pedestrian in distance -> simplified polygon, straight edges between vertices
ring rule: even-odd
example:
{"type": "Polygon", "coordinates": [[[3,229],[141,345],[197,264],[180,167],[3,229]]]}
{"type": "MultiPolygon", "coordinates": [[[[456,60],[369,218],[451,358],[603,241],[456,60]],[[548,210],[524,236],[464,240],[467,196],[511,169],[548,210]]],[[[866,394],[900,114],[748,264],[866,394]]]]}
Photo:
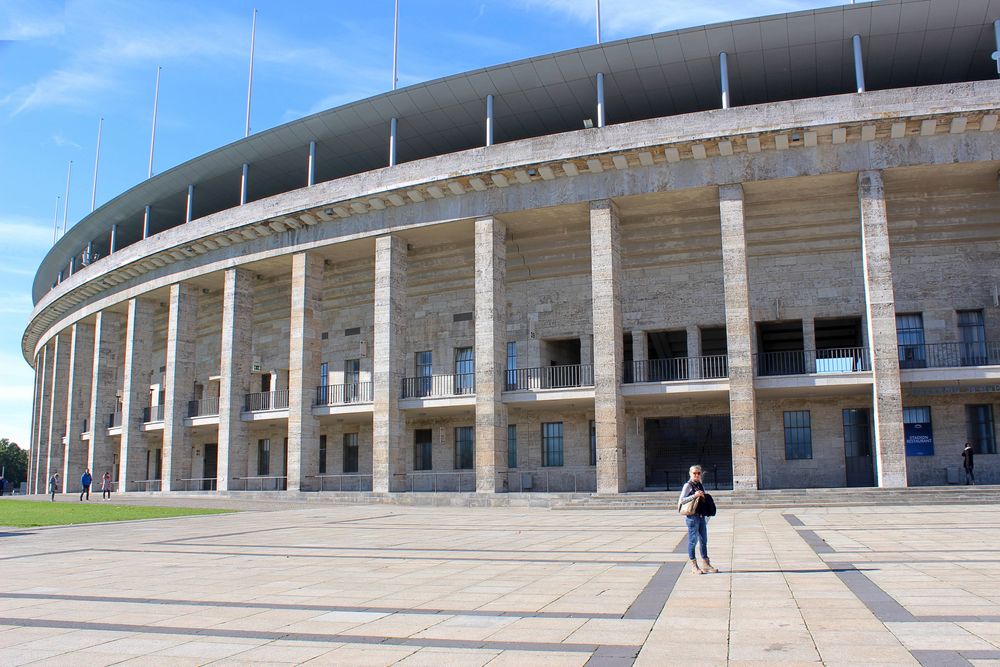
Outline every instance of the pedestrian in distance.
{"type": "Polygon", "coordinates": [[[701,466],[696,465],[689,468],[689,479],[684,485],[680,494],[678,505],[679,512],[685,516],[685,521],[688,531],[688,553],[692,574],[718,573],[718,569],[712,566],[708,555],[707,538],[707,518],[716,514],[714,500],[704,490],[701,466]],[[696,546],[699,546],[702,563],[700,567],[696,558],[696,546]]]}
{"type": "Polygon", "coordinates": [[[56,473],[51,476],[48,485],[51,498],[51,501],[54,502],[56,493],[58,489],[59,485],[59,475],[60,474],[56,473]]]}
{"type": "Polygon", "coordinates": [[[92,482],[92,476],[88,467],[81,477],[81,484],[82,490],[80,496],[80,501],[83,501],[86,494],[86,499],[89,501],[89,495],[92,482]]]}
{"type": "Polygon", "coordinates": [[[963,462],[966,478],[966,485],[975,485],[974,470],[974,451],[970,443],[966,442],[962,454],[963,462]]]}
{"type": "Polygon", "coordinates": [[[0,498],[4,495],[7,483],[5,478],[1,477],[0,478],[0,498]]]}
{"type": "Polygon", "coordinates": [[[107,470],[102,477],[102,499],[110,499],[112,486],[110,473],[107,470]]]}

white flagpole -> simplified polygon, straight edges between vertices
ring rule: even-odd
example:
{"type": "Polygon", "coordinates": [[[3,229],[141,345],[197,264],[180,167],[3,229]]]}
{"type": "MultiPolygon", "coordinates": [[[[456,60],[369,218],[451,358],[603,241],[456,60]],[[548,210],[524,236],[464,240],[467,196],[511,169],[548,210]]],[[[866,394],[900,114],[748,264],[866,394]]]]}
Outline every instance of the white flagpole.
{"type": "Polygon", "coordinates": [[[57,195],[55,201],[55,207],[53,219],[53,246],[57,240],[58,228],[58,218],[59,206],[61,197],[57,195]]]}
{"type": "Polygon", "coordinates": [[[96,191],[98,175],[100,151],[101,145],[101,139],[103,123],[103,118],[100,118],[97,140],[95,160],[93,176],[91,207],[91,212],[95,211],[96,197],[96,191]]]}
{"type": "Polygon", "coordinates": [[[256,17],[257,11],[255,7],[253,13],[250,52],[249,76],[248,83],[247,103],[246,106],[245,137],[249,137],[250,127],[251,101],[252,92],[253,70],[254,61],[255,41],[256,17]]]}
{"type": "Polygon", "coordinates": [[[601,44],[601,19],[600,0],[596,0],[596,30],[597,44],[601,44]]]}
{"type": "Polygon", "coordinates": [[[158,66],[156,74],[156,80],[154,92],[154,99],[150,148],[149,155],[148,172],[147,179],[153,175],[153,165],[155,141],[158,101],[158,94],[160,74],[162,67],[158,66]]]}
{"type": "Polygon", "coordinates": [[[68,207],[72,166],[72,160],[70,160],[68,166],[65,195],[64,200],[62,233],[66,234],[68,215],[68,207]]]}
{"type": "Polygon", "coordinates": [[[397,66],[398,60],[398,35],[399,13],[399,0],[395,0],[394,23],[393,46],[392,80],[392,90],[396,90],[398,81],[398,70],[397,66]]]}

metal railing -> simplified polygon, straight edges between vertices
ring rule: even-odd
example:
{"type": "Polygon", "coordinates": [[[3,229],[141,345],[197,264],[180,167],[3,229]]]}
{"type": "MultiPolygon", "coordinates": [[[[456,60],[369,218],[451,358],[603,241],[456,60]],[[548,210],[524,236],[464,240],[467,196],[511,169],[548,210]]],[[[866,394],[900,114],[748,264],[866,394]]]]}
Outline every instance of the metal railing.
{"type": "Polygon", "coordinates": [[[108,415],[107,427],[110,428],[118,427],[122,425],[122,412],[115,412],[108,415]]]}
{"type": "Polygon", "coordinates": [[[596,492],[596,467],[577,469],[557,467],[529,470],[520,469],[508,471],[508,491],[513,492],[540,492],[544,493],[553,492],[596,492]]]}
{"type": "Polygon", "coordinates": [[[161,491],[161,479],[150,479],[148,480],[132,480],[128,483],[135,485],[137,491],[148,492],[157,492],[161,491]]]}
{"type": "Polygon", "coordinates": [[[475,391],[474,373],[465,373],[452,375],[438,375],[404,378],[403,380],[401,398],[418,398],[463,395],[472,395],[475,391]]]}
{"type": "Polygon", "coordinates": [[[898,346],[900,368],[928,368],[980,366],[1000,364],[1000,343],[983,341],[970,343],[957,342],[910,344],[902,344],[898,346]]]}
{"type": "Polygon", "coordinates": [[[624,383],[632,383],[675,381],[682,381],[694,379],[715,379],[728,377],[728,355],[708,355],[707,356],[683,357],[668,359],[654,359],[634,361],[625,367],[624,383]]]}
{"type": "Polygon", "coordinates": [[[276,391],[245,394],[244,408],[244,412],[268,411],[272,410],[287,409],[289,405],[288,390],[280,390],[276,391]]]}
{"type": "Polygon", "coordinates": [[[476,489],[475,470],[454,470],[452,471],[411,471],[407,473],[409,491],[414,492],[474,492],[476,489]]]}
{"type": "Polygon", "coordinates": [[[806,350],[760,353],[754,354],[755,375],[766,376],[862,372],[871,370],[868,348],[857,347],[814,350],[806,350]]]}
{"type": "Polygon", "coordinates": [[[219,412],[219,396],[212,398],[205,398],[198,400],[192,400],[188,402],[188,412],[187,416],[190,418],[206,416],[218,416],[219,412]]]}
{"type": "Polygon", "coordinates": [[[316,400],[315,405],[322,406],[342,405],[358,403],[371,403],[373,399],[373,382],[359,382],[357,383],[326,385],[318,386],[316,390],[316,400]]]}
{"type": "Polygon", "coordinates": [[[198,491],[217,491],[217,478],[213,477],[203,477],[201,478],[181,478],[175,479],[175,482],[182,482],[184,489],[174,489],[179,490],[189,491],[193,490],[198,491]]]}
{"type": "MultiPolygon", "coordinates": [[[[707,489],[717,490],[721,488],[726,489],[731,489],[733,485],[732,472],[731,467],[720,468],[717,464],[712,466],[703,466],[702,482],[707,489]]],[[[651,471],[656,479],[656,487],[660,489],[661,480],[666,489],[679,491],[689,479],[689,467],[684,467],[656,470],[651,471]]]]}
{"type": "Polygon", "coordinates": [[[233,481],[243,481],[243,491],[261,491],[284,490],[287,488],[287,476],[253,476],[251,477],[233,477],[233,481]]]}
{"type": "Polygon", "coordinates": [[[563,365],[533,368],[516,369],[504,371],[505,375],[505,391],[532,390],[583,387],[594,386],[593,365],[563,365]]]}
{"type": "Polygon", "coordinates": [[[160,405],[151,406],[143,408],[143,423],[158,422],[162,422],[164,418],[164,407],[161,403],[160,405]]]}
{"type": "Polygon", "coordinates": [[[319,491],[334,491],[338,492],[345,491],[368,492],[372,491],[373,478],[371,474],[348,473],[336,474],[328,474],[324,473],[313,476],[319,480],[319,491]],[[328,488],[333,485],[337,488],[328,488]],[[335,480],[337,484],[331,484],[335,480]]]}

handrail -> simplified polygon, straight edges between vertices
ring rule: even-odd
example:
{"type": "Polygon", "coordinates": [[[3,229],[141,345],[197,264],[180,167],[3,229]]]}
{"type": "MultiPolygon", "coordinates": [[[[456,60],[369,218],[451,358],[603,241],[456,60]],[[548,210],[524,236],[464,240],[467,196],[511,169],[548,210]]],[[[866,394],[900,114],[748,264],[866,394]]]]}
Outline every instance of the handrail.
{"type": "Polygon", "coordinates": [[[471,470],[433,471],[407,471],[408,489],[411,492],[460,492],[467,491],[471,492],[476,490],[475,469],[471,470]],[[439,484],[439,479],[443,478],[447,479],[451,477],[457,477],[457,489],[451,487],[447,484],[439,484]],[[430,488],[416,480],[430,477],[430,488]],[[467,477],[472,477],[467,489],[463,481],[467,477]],[[424,488],[416,488],[419,486],[424,488]]]}
{"type": "Polygon", "coordinates": [[[472,395],[475,391],[474,373],[464,373],[452,375],[437,375],[403,378],[401,398],[418,398],[463,395],[472,395]]]}
{"type": "Polygon", "coordinates": [[[560,492],[568,492],[572,486],[572,492],[595,492],[597,487],[596,478],[596,468],[592,466],[586,468],[575,468],[554,467],[535,469],[512,469],[508,471],[508,491],[513,492],[525,492],[530,491],[547,493],[551,491],[560,492]]]}
{"type": "Polygon", "coordinates": [[[769,376],[838,373],[853,373],[871,371],[871,366],[868,348],[858,347],[848,347],[846,348],[831,348],[816,350],[798,350],[758,353],[753,355],[756,376],[769,376]]]}
{"type": "Polygon", "coordinates": [[[288,390],[276,390],[278,391],[250,393],[245,395],[244,408],[244,412],[250,412],[286,409],[289,407],[289,403],[288,390]]]}
{"type": "Polygon", "coordinates": [[[160,422],[164,421],[164,408],[163,403],[159,405],[151,406],[143,408],[143,423],[160,422]]]}
{"type": "Polygon", "coordinates": [[[315,478],[319,479],[319,491],[326,491],[326,484],[327,480],[334,479],[338,481],[336,492],[344,491],[344,482],[347,480],[356,480],[358,488],[346,489],[349,491],[363,492],[372,490],[373,477],[371,474],[349,473],[322,473],[320,474],[307,476],[307,478],[315,478]]]}
{"type": "Polygon", "coordinates": [[[575,364],[505,370],[505,391],[550,389],[584,387],[594,386],[593,365],[575,364]]]}
{"type": "Polygon", "coordinates": [[[327,406],[360,403],[371,403],[373,399],[373,383],[369,381],[345,384],[323,385],[316,387],[316,406],[327,406]]]}
{"type": "Polygon", "coordinates": [[[141,488],[137,489],[144,492],[158,492],[162,490],[162,480],[158,479],[150,479],[146,480],[130,480],[128,481],[133,484],[141,488]]]}
{"type": "Polygon", "coordinates": [[[198,491],[217,491],[217,477],[202,477],[200,478],[178,478],[174,480],[177,482],[184,482],[184,491],[190,491],[191,490],[192,483],[197,483],[195,490],[198,491]],[[211,488],[204,488],[207,486],[211,488]]]}
{"type": "Polygon", "coordinates": [[[287,476],[282,475],[280,476],[258,476],[232,477],[233,481],[244,481],[244,491],[248,491],[255,490],[259,491],[268,490],[285,490],[287,487],[287,476]],[[264,485],[273,485],[274,488],[265,489],[264,485]],[[257,481],[256,485],[251,484],[251,481],[257,481]],[[251,489],[250,486],[257,486],[257,489],[251,489]]]}
{"type": "Polygon", "coordinates": [[[716,379],[728,377],[728,355],[703,355],[705,356],[681,357],[666,359],[657,359],[637,360],[625,366],[624,383],[632,383],[682,381],[697,379],[716,379]]]}
{"type": "Polygon", "coordinates": [[[900,368],[931,368],[980,366],[1000,364],[1000,342],[984,341],[974,342],[952,342],[905,344],[899,344],[898,349],[900,368]]]}
{"type": "Polygon", "coordinates": [[[205,398],[197,400],[192,400],[188,402],[188,418],[208,416],[219,416],[219,397],[213,398],[205,398]]]}

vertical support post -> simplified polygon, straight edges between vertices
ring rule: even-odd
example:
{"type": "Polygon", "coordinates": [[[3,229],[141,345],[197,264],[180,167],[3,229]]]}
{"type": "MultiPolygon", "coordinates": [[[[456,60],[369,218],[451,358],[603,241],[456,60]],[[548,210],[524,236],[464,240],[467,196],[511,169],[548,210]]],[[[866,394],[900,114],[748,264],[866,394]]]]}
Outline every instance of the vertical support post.
{"type": "Polygon", "coordinates": [[[722,109],[730,109],[730,103],[729,75],[728,68],[728,57],[726,52],[721,52],[719,57],[720,59],[720,75],[721,83],[722,105],[722,109]]]}
{"type": "Polygon", "coordinates": [[[96,147],[92,187],[91,208],[91,212],[95,211],[96,203],[96,191],[98,179],[99,161],[100,156],[101,140],[103,124],[103,118],[100,118],[96,147]]]}
{"type": "Polygon", "coordinates": [[[648,368],[648,342],[647,333],[642,330],[633,330],[631,333],[632,340],[633,362],[632,376],[634,382],[647,382],[649,377],[648,368]]]}
{"type": "MultiPolygon", "coordinates": [[[[66,412],[67,404],[71,338],[68,332],[56,335],[53,339],[53,358],[50,400],[51,409],[48,427],[47,478],[56,473],[63,474],[64,468],[63,460],[64,448],[62,440],[66,424],[66,412]]],[[[67,492],[69,479],[63,479],[61,492],[67,492]]]]}
{"type": "Polygon", "coordinates": [[[245,205],[247,201],[248,175],[248,163],[243,163],[241,174],[240,197],[240,206],[245,205]]]}
{"type": "Polygon", "coordinates": [[[320,324],[324,266],[324,259],[316,253],[304,252],[292,255],[291,310],[290,316],[288,446],[287,491],[298,491],[310,488],[309,478],[319,474],[319,422],[311,412],[321,363],[320,324]]]}
{"type": "Polygon", "coordinates": [[[151,208],[149,204],[144,207],[144,215],[142,233],[142,238],[147,239],[150,235],[150,226],[151,208]]]}
{"type": "Polygon", "coordinates": [[[591,250],[593,322],[593,355],[597,465],[597,492],[601,494],[613,494],[627,491],[627,474],[625,444],[624,403],[619,389],[622,376],[623,360],[623,336],[620,292],[621,282],[621,259],[619,218],[616,205],[611,200],[598,200],[590,202],[591,250]]]}
{"type": "Polygon", "coordinates": [[[36,481],[36,471],[38,459],[39,421],[39,416],[41,409],[41,387],[44,370],[43,357],[41,353],[36,353],[33,366],[35,373],[33,385],[33,397],[32,410],[31,433],[28,448],[27,493],[32,494],[36,493],[35,487],[36,481]]]}
{"type": "Polygon", "coordinates": [[[185,223],[189,223],[193,218],[193,200],[195,187],[192,183],[188,185],[187,193],[185,215],[185,223]]]}
{"type": "Polygon", "coordinates": [[[494,98],[492,94],[487,95],[486,104],[486,146],[492,146],[494,142],[494,98]]]}
{"type": "Polygon", "coordinates": [[[604,84],[604,73],[597,73],[597,127],[601,128],[605,126],[605,107],[604,84]]]}
{"type": "Polygon", "coordinates": [[[398,123],[397,118],[393,117],[390,122],[389,158],[389,166],[395,166],[397,163],[397,129],[398,123]]]}
{"type": "Polygon", "coordinates": [[[744,209],[744,192],[741,184],[726,184],[719,187],[721,232],[730,390],[729,400],[730,405],[733,475],[734,490],[756,490],[759,484],[758,475],[756,433],[756,411],[752,356],[752,321],[750,309],[744,209]]]}
{"type": "Polygon", "coordinates": [[[309,146],[308,168],[307,177],[307,186],[313,186],[315,183],[315,165],[316,145],[316,141],[310,141],[309,146]]]}
{"type": "Polygon", "coordinates": [[[81,437],[81,433],[86,430],[92,430],[87,417],[90,411],[88,403],[91,397],[91,391],[94,343],[94,325],[78,322],[72,326],[68,384],[68,396],[65,427],[66,439],[63,476],[65,480],[71,479],[71,475],[81,475],[84,468],[89,468],[87,448],[81,437]]]}
{"type": "Polygon", "coordinates": [[[47,474],[50,413],[52,406],[51,402],[53,354],[53,344],[50,342],[43,347],[40,353],[40,364],[36,373],[40,373],[39,386],[39,407],[35,429],[36,440],[35,445],[35,484],[36,492],[45,493],[48,478],[47,474]]]}
{"type": "Polygon", "coordinates": [[[117,224],[113,224],[111,229],[109,247],[109,254],[114,253],[117,249],[117,236],[118,226],[117,224]]]}
{"type": "Polygon", "coordinates": [[[129,300],[126,324],[124,378],[122,405],[122,426],[121,431],[119,492],[128,492],[130,482],[146,479],[147,472],[145,456],[148,446],[142,430],[143,420],[143,409],[148,406],[150,398],[150,380],[152,368],[152,336],[154,303],[145,299],[134,298],[129,300]]]}
{"type": "Polygon", "coordinates": [[[115,480],[114,463],[114,442],[108,434],[108,416],[114,412],[117,405],[117,383],[118,355],[121,349],[122,335],[124,320],[121,314],[110,311],[99,311],[96,316],[94,327],[94,340],[90,406],[88,421],[88,428],[90,432],[90,442],[88,450],[88,466],[96,479],[100,479],[104,472],[110,472],[115,480]]]}
{"type": "Polygon", "coordinates": [[[405,420],[398,406],[403,370],[404,332],[404,320],[407,286],[407,243],[397,235],[377,237],[375,248],[375,269],[373,377],[373,491],[381,493],[406,491],[406,467],[402,437],[405,426],[405,420]]]}
{"type": "Polygon", "coordinates": [[[884,182],[880,171],[864,171],[859,173],[858,184],[867,327],[869,332],[873,380],[873,418],[878,487],[903,487],[907,485],[907,476],[895,314],[895,309],[889,235],[885,199],[884,182]]]}
{"type": "Polygon", "coordinates": [[[63,216],[62,233],[65,234],[67,229],[69,201],[72,167],[72,159],[68,165],[65,193],[63,204],[64,204],[63,211],[63,216]]]}
{"type": "Polygon", "coordinates": [[[232,478],[246,475],[249,443],[245,441],[246,429],[240,417],[251,374],[252,357],[253,293],[253,274],[246,269],[232,268],[226,270],[223,303],[222,334],[220,370],[219,432],[218,441],[218,490],[223,491],[242,489],[242,485],[232,478]]]}
{"type": "Polygon", "coordinates": [[[1000,73],[1000,19],[996,19],[994,22],[995,42],[995,50],[992,55],[993,58],[996,63],[998,76],[1000,73]]]}
{"type": "Polygon", "coordinates": [[[702,361],[700,358],[702,354],[700,328],[696,325],[687,326],[687,353],[690,360],[688,365],[689,379],[701,379],[702,375],[702,361]]]}
{"type": "Polygon", "coordinates": [[[493,493],[507,490],[506,484],[500,481],[506,470],[506,409],[502,401],[505,360],[505,330],[506,226],[497,219],[490,217],[475,220],[475,387],[476,407],[475,450],[476,492],[493,493]]]}
{"type": "Polygon", "coordinates": [[[856,82],[856,92],[859,93],[865,92],[865,82],[862,56],[861,39],[860,35],[854,34],[852,38],[854,66],[856,82]]]}
{"type": "Polygon", "coordinates": [[[180,480],[192,477],[192,442],[190,429],[184,426],[188,401],[194,397],[190,394],[194,385],[199,297],[198,289],[189,284],[177,283],[170,286],[164,382],[165,388],[163,414],[162,489],[168,491],[185,490],[185,486],[180,480]]]}
{"type": "Polygon", "coordinates": [[[154,99],[152,120],[151,127],[151,136],[149,156],[147,178],[151,178],[153,174],[153,168],[156,128],[157,120],[158,98],[160,75],[162,67],[158,66],[157,68],[154,92],[154,99]]]}

